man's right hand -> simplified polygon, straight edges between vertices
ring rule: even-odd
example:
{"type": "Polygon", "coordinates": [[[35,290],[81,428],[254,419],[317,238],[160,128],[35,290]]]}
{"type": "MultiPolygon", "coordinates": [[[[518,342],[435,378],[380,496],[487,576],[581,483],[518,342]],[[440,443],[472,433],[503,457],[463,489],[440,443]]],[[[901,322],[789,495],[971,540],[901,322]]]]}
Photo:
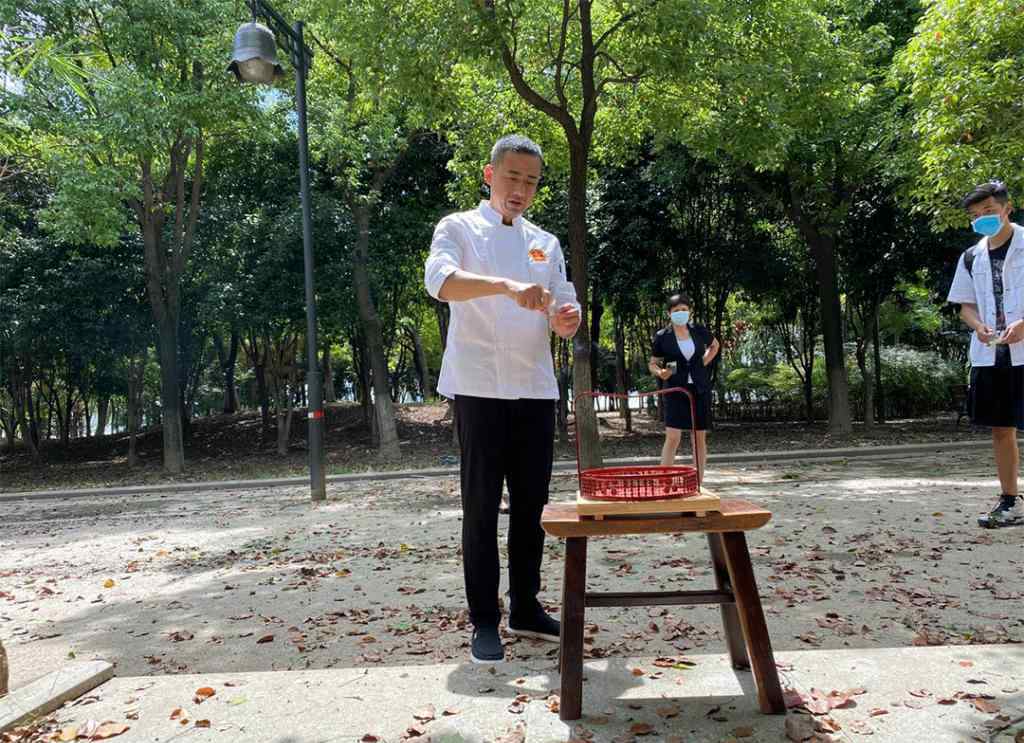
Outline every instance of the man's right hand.
{"type": "Polygon", "coordinates": [[[986,325],[982,324],[977,327],[975,331],[978,337],[981,342],[987,344],[996,338],[996,334],[994,330],[986,325]]]}
{"type": "Polygon", "coordinates": [[[506,280],[506,295],[515,300],[518,305],[524,309],[541,311],[547,313],[551,300],[551,293],[541,285],[506,280]]]}

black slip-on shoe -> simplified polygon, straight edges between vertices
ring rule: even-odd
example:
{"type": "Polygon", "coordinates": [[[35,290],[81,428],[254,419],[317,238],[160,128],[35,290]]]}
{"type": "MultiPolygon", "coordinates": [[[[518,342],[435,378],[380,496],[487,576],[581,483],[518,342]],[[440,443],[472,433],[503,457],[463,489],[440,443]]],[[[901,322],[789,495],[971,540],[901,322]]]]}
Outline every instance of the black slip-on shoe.
{"type": "Polygon", "coordinates": [[[474,627],[471,644],[471,661],[478,664],[491,664],[504,662],[504,649],[496,626],[474,627]]]}
{"type": "Polygon", "coordinates": [[[538,607],[536,613],[527,619],[509,619],[509,632],[513,635],[556,643],[560,643],[560,623],[538,607]]]}

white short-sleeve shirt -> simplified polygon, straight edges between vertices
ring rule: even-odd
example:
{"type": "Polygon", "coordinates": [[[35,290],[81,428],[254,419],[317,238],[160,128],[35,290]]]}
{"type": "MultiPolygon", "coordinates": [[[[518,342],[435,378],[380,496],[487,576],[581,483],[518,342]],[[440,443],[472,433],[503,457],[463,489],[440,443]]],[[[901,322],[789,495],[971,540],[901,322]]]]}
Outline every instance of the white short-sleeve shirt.
{"type": "MultiPolygon", "coordinates": [[[[967,270],[965,263],[966,252],[960,257],[947,299],[948,303],[976,305],[982,321],[991,328],[996,328],[996,307],[988,249],[990,240],[984,237],[970,250],[974,255],[971,271],[967,270]]],[[[1013,223],[1013,233],[1003,266],[1003,305],[1007,325],[1024,318],[1024,228],[1013,223]]],[[[975,332],[971,336],[970,362],[973,367],[995,366],[995,347],[981,342],[975,332]]],[[[1024,366],[1024,342],[1010,344],[1012,366],[1024,366]]]]}
{"type": "MultiPolygon", "coordinates": [[[[492,296],[450,303],[451,313],[446,345],[437,391],[448,398],[460,395],[502,399],[558,399],[559,391],[554,373],[550,342],[551,331],[546,313],[523,309],[507,296],[492,296]]],[[[552,293],[558,305],[577,302],[574,286],[566,278],[565,261],[558,239],[523,218],[517,218],[512,225],[504,225],[500,214],[485,201],[476,209],[446,216],[436,227],[429,256],[425,264],[424,282],[428,292],[437,299],[444,281],[457,270],[544,285],[552,293]]]]}

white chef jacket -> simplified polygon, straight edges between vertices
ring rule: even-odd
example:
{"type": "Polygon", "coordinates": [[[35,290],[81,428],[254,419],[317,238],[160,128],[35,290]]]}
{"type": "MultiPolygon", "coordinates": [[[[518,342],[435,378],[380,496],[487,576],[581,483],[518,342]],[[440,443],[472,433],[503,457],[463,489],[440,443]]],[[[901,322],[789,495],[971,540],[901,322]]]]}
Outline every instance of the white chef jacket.
{"type": "MultiPolygon", "coordinates": [[[[958,262],[954,279],[947,298],[947,302],[961,304],[977,304],[980,319],[991,328],[996,328],[996,310],[988,248],[990,239],[985,237],[973,247],[974,257],[971,274],[967,271],[963,254],[958,262]]],[[[1013,223],[1013,233],[1003,266],[1003,305],[1007,326],[1024,317],[1024,228],[1013,223]]],[[[970,364],[976,367],[995,366],[995,347],[981,343],[975,331],[972,335],[970,350],[970,364]]],[[[1011,362],[1014,367],[1024,365],[1024,342],[1010,344],[1011,362]]]]}
{"type": "MultiPolygon", "coordinates": [[[[558,399],[559,392],[553,369],[548,315],[538,311],[521,308],[514,300],[503,295],[450,303],[451,313],[446,346],[437,389],[440,394],[449,398],[459,395],[501,399],[558,399]]],[[[565,260],[557,238],[523,218],[516,218],[511,226],[502,224],[502,216],[483,200],[477,209],[449,215],[437,225],[425,267],[424,282],[429,294],[437,299],[444,281],[457,270],[542,285],[552,292],[558,307],[568,302],[577,303],[574,285],[566,279],[565,260]]]]}

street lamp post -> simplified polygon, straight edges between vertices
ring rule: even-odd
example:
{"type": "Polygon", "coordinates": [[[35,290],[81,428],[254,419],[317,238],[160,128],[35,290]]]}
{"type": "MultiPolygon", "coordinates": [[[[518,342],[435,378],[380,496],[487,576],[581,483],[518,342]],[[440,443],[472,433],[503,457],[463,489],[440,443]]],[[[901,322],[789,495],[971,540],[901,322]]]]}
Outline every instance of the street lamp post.
{"type": "Polygon", "coordinates": [[[269,83],[283,71],[276,59],[275,35],[281,39],[285,48],[289,52],[296,71],[296,105],[298,120],[298,144],[304,259],[304,277],[307,325],[308,443],[309,447],[311,499],[315,501],[326,500],[324,454],[324,418],[321,374],[318,363],[317,316],[313,275],[314,271],[308,161],[308,139],[306,101],[306,76],[313,57],[312,51],[304,42],[303,22],[297,21],[291,26],[264,0],[246,0],[254,16],[253,22],[244,24],[236,31],[232,61],[228,69],[242,82],[269,83]],[[265,21],[267,25],[256,22],[257,18],[265,21]]]}

